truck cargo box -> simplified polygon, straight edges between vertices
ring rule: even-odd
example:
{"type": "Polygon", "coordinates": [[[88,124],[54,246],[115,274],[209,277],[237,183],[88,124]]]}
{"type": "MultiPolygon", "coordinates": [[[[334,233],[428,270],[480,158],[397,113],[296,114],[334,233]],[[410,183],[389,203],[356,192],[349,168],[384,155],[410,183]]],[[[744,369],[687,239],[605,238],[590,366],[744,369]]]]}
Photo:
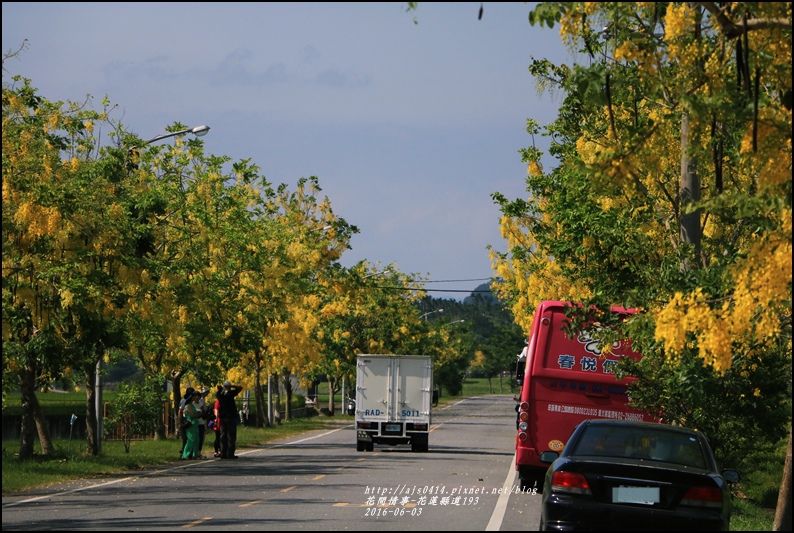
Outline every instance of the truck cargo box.
{"type": "Polygon", "coordinates": [[[364,354],[357,357],[356,405],[355,416],[357,434],[357,451],[371,451],[376,443],[393,445],[410,443],[413,451],[427,451],[431,419],[432,383],[432,362],[430,356],[408,355],[364,354]]]}

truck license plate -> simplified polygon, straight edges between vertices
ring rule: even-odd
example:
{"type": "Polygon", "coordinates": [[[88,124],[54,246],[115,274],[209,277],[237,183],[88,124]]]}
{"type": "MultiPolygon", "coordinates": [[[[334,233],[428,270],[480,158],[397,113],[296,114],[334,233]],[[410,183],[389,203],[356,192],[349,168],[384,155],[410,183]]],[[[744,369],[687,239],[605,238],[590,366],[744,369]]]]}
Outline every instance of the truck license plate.
{"type": "Polygon", "coordinates": [[[388,432],[401,432],[401,425],[399,424],[386,424],[385,427],[385,431],[388,432]]]}

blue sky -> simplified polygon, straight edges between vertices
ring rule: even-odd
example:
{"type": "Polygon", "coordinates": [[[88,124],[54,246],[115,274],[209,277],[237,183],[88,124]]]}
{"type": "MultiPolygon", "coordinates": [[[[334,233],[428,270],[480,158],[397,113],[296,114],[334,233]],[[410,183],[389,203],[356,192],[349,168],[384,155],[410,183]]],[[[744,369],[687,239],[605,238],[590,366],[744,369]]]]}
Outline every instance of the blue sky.
{"type": "MultiPolygon", "coordinates": [[[[529,3],[485,3],[482,20],[477,19],[480,3],[420,3],[417,12],[406,13],[407,3],[38,3],[2,2],[2,42],[4,54],[28,39],[28,46],[18,59],[6,60],[4,77],[18,74],[30,78],[40,95],[51,100],[81,100],[90,94],[98,110],[105,95],[120,108],[112,115],[145,140],[177,121],[190,126],[208,124],[212,130],[203,139],[208,153],[253,161],[271,183],[293,185],[302,177],[316,176],[335,213],[360,229],[340,262],[349,267],[364,259],[382,266],[394,262],[400,271],[426,276],[433,297],[461,299],[493,274],[486,246],[505,250],[498,226],[499,212],[490,195],[497,191],[510,198],[525,197],[526,168],[517,151],[533,142],[525,130],[527,117],[546,123],[554,119],[559,101],[549,94],[540,95],[527,69],[532,57],[570,63],[574,60],[561,43],[557,29],[533,27],[528,24],[529,3]]],[[[546,138],[535,138],[538,148],[548,146],[546,138]]]]}

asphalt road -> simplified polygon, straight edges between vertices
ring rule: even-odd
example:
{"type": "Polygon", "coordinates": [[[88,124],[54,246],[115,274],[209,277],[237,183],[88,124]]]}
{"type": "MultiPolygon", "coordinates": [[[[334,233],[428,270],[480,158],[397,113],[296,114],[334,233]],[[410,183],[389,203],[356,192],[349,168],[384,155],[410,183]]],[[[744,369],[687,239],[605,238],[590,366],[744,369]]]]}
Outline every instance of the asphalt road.
{"type": "Polygon", "coordinates": [[[418,530],[441,531],[480,530],[500,531],[537,530],[540,496],[520,492],[513,465],[515,424],[514,400],[508,395],[469,398],[434,411],[428,453],[412,453],[409,446],[375,446],[374,452],[356,452],[354,427],[349,422],[261,447],[238,450],[238,461],[210,460],[178,463],[159,469],[66,484],[2,497],[2,530],[253,530],[302,530],[325,531],[348,530],[418,530]]]}

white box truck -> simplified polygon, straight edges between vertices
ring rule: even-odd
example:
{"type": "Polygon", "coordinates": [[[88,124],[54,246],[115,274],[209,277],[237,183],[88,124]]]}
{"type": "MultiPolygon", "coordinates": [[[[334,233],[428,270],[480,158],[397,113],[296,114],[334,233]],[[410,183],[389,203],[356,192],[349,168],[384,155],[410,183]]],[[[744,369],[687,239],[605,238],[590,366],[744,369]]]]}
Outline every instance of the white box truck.
{"type": "Polygon", "coordinates": [[[375,443],[393,445],[410,443],[413,452],[426,452],[428,448],[433,393],[432,374],[433,368],[430,356],[408,355],[361,354],[357,360],[356,403],[355,417],[357,437],[357,451],[372,451],[375,443]]]}

